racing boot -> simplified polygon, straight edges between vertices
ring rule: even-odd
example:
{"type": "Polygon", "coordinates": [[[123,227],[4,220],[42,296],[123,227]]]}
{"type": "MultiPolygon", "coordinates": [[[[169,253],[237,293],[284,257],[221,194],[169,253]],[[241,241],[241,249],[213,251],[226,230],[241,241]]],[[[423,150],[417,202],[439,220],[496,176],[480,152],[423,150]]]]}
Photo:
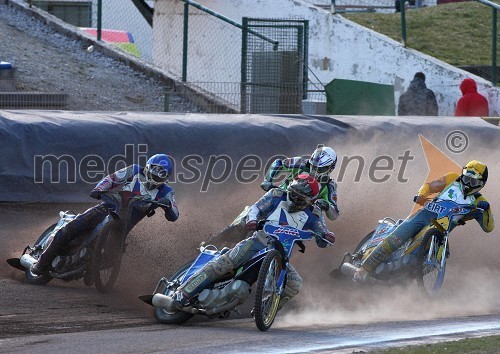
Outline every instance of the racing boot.
{"type": "Polygon", "coordinates": [[[52,262],[68,238],[67,236],[68,232],[67,231],[68,227],[66,226],[57,231],[53,238],[52,242],[50,244],[42,253],[39,258],[37,262],[30,267],[31,273],[38,276],[46,274],[51,268],[52,262]]]}
{"type": "Polygon", "coordinates": [[[51,268],[51,264],[57,253],[59,244],[58,246],[55,237],[53,241],[50,245],[40,256],[37,262],[33,264],[30,268],[30,272],[37,276],[39,276],[47,274],[51,268]]]}
{"type": "Polygon", "coordinates": [[[49,270],[47,266],[40,265],[39,262],[35,262],[30,268],[30,272],[35,275],[37,276],[41,276],[47,274],[49,270]]]}
{"type": "Polygon", "coordinates": [[[152,301],[153,305],[170,311],[179,310],[187,305],[192,297],[196,296],[201,291],[208,285],[234,268],[234,263],[226,252],[225,254],[211,261],[191,276],[187,282],[183,284],[176,290],[172,296],[168,296],[161,294],[154,294],[152,301]]]}

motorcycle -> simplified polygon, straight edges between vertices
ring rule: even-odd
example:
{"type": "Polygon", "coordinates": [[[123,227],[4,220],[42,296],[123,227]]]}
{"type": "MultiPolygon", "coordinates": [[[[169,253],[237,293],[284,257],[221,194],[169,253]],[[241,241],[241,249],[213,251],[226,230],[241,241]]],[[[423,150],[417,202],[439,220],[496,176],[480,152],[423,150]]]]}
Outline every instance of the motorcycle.
{"type": "Polygon", "coordinates": [[[193,274],[207,263],[227,252],[229,248],[225,247],[219,250],[213,245],[201,246],[199,255],[195,260],[184,265],[169,279],[162,277],[151,295],[138,296],[141,300],[155,307],[155,317],[160,323],[169,324],[181,324],[197,314],[211,317],[227,318],[232,310],[238,313],[237,306],[243,303],[249,296],[252,284],[256,283],[254,308],[253,315],[257,328],[262,331],[267,331],[272,325],[276,316],[281,295],[285,289],[287,276],[287,266],[294,247],[298,246],[300,252],[304,253],[305,247],[302,241],[307,241],[317,237],[312,231],[304,231],[288,226],[274,226],[270,224],[265,224],[262,229],[269,237],[267,248],[261,250],[231,273],[211,284],[204,289],[184,307],[171,310],[172,296],[178,287],[189,279],[193,274]]]}
{"type": "MultiPolygon", "coordinates": [[[[430,220],[430,224],[422,229],[412,238],[390,255],[388,259],[380,263],[368,276],[367,283],[383,285],[407,285],[415,279],[419,287],[425,295],[432,297],[437,295],[443,284],[447,260],[450,256],[450,249],[449,236],[452,229],[457,225],[465,225],[464,216],[476,210],[483,210],[471,205],[462,205],[450,200],[441,200],[436,198],[426,203],[424,208],[437,214],[436,218],[430,220]]],[[[356,270],[377,246],[402,223],[402,218],[397,221],[389,217],[379,221],[379,225],[360,242],[352,253],[346,253],[339,268],[329,274],[334,278],[346,276],[352,278],[356,270]]]]}
{"type": "MultiPolygon", "coordinates": [[[[66,281],[77,280],[83,277],[84,284],[88,286],[95,285],[98,291],[103,293],[108,292],[113,288],[120,270],[122,257],[125,252],[127,235],[131,228],[130,217],[134,208],[142,204],[148,203],[160,206],[166,206],[156,201],[147,199],[127,191],[112,192],[108,191],[101,194],[102,200],[112,206],[106,218],[93,229],[74,237],[64,249],[52,260],[52,269],[46,274],[37,276],[30,271],[31,266],[36,263],[44,250],[48,248],[57,232],[75,218],[76,214],[71,211],[60,211],[60,220],[46,229],[32,246],[27,245],[19,258],[12,258],[7,260],[8,264],[25,272],[26,280],[29,284],[44,285],[48,283],[54,278],[66,281]]],[[[153,209],[147,216],[154,214],[153,209]]]]}

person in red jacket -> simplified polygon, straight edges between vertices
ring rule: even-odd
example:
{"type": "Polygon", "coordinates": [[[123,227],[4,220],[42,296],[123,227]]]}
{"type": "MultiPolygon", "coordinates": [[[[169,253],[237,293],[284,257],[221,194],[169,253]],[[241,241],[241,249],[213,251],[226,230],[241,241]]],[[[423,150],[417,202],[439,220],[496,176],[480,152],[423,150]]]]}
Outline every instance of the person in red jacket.
{"type": "Polygon", "coordinates": [[[489,108],[487,99],[482,95],[477,92],[477,86],[475,81],[471,78],[467,78],[462,81],[460,88],[463,95],[458,101],[455,112],[455,116],[481,116],[479,117],[489,116],[489,108]]]}

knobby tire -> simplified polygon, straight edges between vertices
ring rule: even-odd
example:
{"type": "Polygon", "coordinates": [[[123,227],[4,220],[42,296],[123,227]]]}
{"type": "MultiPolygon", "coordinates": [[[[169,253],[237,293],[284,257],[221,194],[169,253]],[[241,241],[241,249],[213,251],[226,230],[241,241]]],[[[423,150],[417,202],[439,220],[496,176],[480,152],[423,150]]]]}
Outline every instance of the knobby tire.
{"type": "MultiPolygon", "coordinates": [[[[417,258],[417,272],[416,277],[417,283],[423,294],[429,297],[437,296],[444,280],[446,264],[446,254],[442,254],[441,257],[445,257],[445,264],[443,269],[439,270],[427,261],[427,257],[432,239],[432,236],[436,236],[437,240],[441,239],[441,233],[433,227],[424,234],[417,258]],[[431,278],[431,288],[427,284],[429,281],[424,278],[432,272],[438,272],[433,276],[431,278]]],[[[438,258],[438,253],[441,242],[438,241],[431,257],[431,261],[436,262],[441,262],[438,258]]]]}
{"type": "Polygon", "coordinates": [[[281,253],[277,250],[271,250],[264,258],[261,265],[257,281],[254,310],[254,317],[257,328],[262,331],[267,331],[272,325],[277,314],[280,297],[277,292],[278,291],[277,284],[280,274],[283,268],[283,261],[281,253]]]}
{"type": "Polygon", "coordinates": [[[118,277],[120,270],[124,244],[124,237],[123,233],[120,229],[120,225],[116,222],[110,220],[100,231],[95,244],[91,267],[92,276],[95,286],[99,292],[104,293],[111,291],[118,277]],[[106,272],[107,277],[103,276],[106,272]]]}

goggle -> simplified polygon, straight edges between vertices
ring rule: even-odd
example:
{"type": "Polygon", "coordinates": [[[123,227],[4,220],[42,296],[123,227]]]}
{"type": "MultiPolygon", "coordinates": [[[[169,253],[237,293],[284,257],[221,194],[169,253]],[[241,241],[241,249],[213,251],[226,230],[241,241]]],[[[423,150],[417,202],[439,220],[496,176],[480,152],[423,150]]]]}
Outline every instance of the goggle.
{"type": "Polygon", "coordinates": [[[329,166],[317,167],[312,165],[310,169],[310,170],[313,175],[317,173],[321,174],[329,172],[331,168],[331,166],[329,166]]]}
{"type": "Polygon", "coordinates": [[[300,207],[308,206],[307,205],[311,203],[311,198],[310,198],[299,193],[295,191],[291,190],[288,191],[289,197],[289,199],[296,205],[300,207]]]}
{"type": "Polygon", "coordinates": [[[169,175],[168,173],[162,166],[158,165],[150,165],[149,169],[148,167],[148,172],[151,178],[154,182],[161,183],[165,182],[168,179],[169,175]]]}
{"type": "Polygon", "coordinates": [[[483,186],[483,181],[480,180],[466,175],[462,175],[461,180],[464,185],[475,188],[476,187],[483,186]]]}

